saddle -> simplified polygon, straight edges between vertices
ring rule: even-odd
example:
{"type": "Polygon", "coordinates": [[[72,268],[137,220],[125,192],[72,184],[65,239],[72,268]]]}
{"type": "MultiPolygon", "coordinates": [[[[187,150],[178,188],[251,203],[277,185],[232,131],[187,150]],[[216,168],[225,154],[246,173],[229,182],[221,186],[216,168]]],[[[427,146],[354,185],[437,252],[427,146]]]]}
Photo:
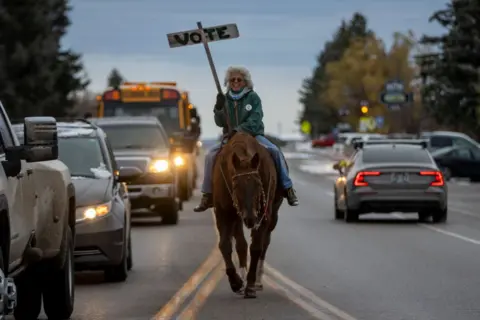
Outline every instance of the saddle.
{"type": "MultiPolygon", "coordinates": [[[[228,142],[228,141],[226,138],[222,137],[221,144],[220,148],[215,157],[214,161],[214,165],[215,165],[218,158],[218,153],[219,155],[223,148],[228,142]]],[[[277,172],[279,172],[277,165],[273,156],[268,150],[268,149],[257,141],[257,145],[258,144],[263,148],[270,154],[277,172]]],[[[287,162],[285,158],[283,153],[279,147],[280,151],[280,153],[285,163],[287,168],[287,172],[289,172],[289,167],[287,162]]],[[[280,181],[279,176],[277,180],[278,181],[280,181]]],[[[265,137],[267,140],[269,139],[265,137]]],[[[269,141],[272,143],[270,139],[269,141]]]]}

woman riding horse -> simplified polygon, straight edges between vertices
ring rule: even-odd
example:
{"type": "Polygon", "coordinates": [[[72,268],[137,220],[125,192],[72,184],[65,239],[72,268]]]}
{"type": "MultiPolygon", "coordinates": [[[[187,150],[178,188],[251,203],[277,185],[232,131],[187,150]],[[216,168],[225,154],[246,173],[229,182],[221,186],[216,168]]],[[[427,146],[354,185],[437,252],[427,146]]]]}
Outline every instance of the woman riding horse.
{"type": "MultiPolygon", "coordinates": [[[[233,130],[230,132],[230,136],[236,132],[242,132],[247,133],[255,137],[258,142],[269,151],[274,160],[280,181],[281,185],[285,192],[285,196],[290,206],[298,206],[299,202],[294,189],[292,181],[289,176],[287,165],[283,156],[279,148],[268,140],[264,135],[263,113],[261,101],[258,95],[253,89],[253,83],[249,71],[241,67],[231,67],[227,70],[224,84],[227,88],[227,95],[218,94],[216,103],[214,109],[214,119],[216,124],[223,129],[224,134],[228,134],[228,122],[231,124],[233,130]],[[225,102],[227,102],[228,113],[225,112],[225,102]],[[227,123],[226,117],[227,113],[229,116],[229,120],[227,123]]],[[[205,161],[204,180],[202,186],[202,190],[203,196],[199,205],[193,209],[196,212],[203,212],[213,206],[212,187],[212,173],[216,155],[221,147],[221,142],[212,148],[207,155],[205,161]]]]}

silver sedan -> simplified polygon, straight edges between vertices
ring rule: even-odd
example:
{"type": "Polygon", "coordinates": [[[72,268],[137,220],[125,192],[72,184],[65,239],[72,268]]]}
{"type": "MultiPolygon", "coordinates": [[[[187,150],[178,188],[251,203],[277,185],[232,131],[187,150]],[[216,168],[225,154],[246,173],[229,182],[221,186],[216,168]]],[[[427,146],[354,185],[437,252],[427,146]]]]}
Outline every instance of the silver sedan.
{"type": "Polygon", "coordinates": [[[334,165],[334,169],[338,170],[340,174],[334,183],[335,219],[343,219],[347,222],[356,221],[361,214],[376,213],[390,213],[397,212],[408,213],[417,212],[420,220],[425,222],[431,219],[433,223],[441,223],[447,221],[447,187],[444,178],[427,149],[424,141],[414,140],[384,140],[366,143],[359,143],[356,147],[356,151],[348,161],[342,160],[334,165]]]}

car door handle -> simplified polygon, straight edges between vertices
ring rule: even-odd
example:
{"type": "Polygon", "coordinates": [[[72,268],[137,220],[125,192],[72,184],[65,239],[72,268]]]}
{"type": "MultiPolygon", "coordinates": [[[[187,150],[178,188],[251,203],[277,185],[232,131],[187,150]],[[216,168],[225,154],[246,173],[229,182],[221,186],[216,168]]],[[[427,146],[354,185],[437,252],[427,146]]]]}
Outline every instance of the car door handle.
{"type": "Polygon", "coordinates": [[[26,170],[27,174],[28,175],[34,174],[33,173],[33,169],[28,169],[26,170]]]}

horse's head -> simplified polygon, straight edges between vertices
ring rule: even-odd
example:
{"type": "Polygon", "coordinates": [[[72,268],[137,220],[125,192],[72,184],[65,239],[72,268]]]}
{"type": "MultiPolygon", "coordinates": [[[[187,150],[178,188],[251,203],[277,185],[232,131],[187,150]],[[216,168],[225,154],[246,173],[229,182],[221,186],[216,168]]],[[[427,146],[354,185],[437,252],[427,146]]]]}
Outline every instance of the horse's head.
{"type": "Polygon", "coordinates": [[[259,172],[260,162],[260,155],[255,151],[248,150],[247,148],[239,148],[239,146],[234,149],[232,156],[232,164],[234,172],[232,183],[232,199],[238,214],[248,229],[253,228],[259,220],[261,215],[259,213],[265,200],[263,186],[259,172]]]}

